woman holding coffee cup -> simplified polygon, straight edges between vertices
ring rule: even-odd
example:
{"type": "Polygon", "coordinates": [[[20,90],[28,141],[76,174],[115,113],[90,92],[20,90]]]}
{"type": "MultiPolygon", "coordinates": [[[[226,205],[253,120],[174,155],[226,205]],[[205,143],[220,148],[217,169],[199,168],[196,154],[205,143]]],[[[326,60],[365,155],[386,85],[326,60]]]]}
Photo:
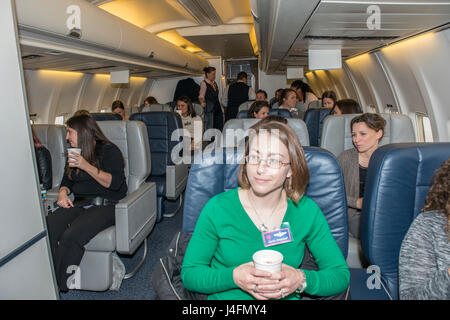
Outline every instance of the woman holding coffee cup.
{"type": "Polygon", "coordinates": [[[69,149],[67,164],[60,188],[57,203],[60,208],[51,215],[47,216],[47,224],[52,252],[57,281],[61,291],[68,291],[67,280],[70,274],[66,269],[72,265],[79,266],[84,252],[84,246],[96,235],[101,231],[115,224],[115,204],[127,195],[127,187],[124,172],[124,162],[120,149],[106,138],[93,118],[88,115],[80,115],[70,118],[67,122],[67,134],[66,138],[73,150],[69,149]],[[75,199],[73,203],[69,196],[72,192],[75,199]]]}
{"type": "Polygon", "coordinates": [[[332,235],[327,222],[319,207],[304,194],[309,178],[309,173],[304,153],[297,136],[290,127],[280,122],[262,120],[252,127],[245,153],[245,163],[241,165],[238,177],[240,187],[217,195],[208,201],[201,213],[184,257],[181,275],[185,288],[192,291],[208,294],[208,299],[283,299],[296,300],[301,298],[300,292],[318,296],[331,296],[342,292],[348,287],[350,275],[345,259],[332,235]],[[304,257],[305,243],[318,263],[318,271],[298,269],[304,257]],[[254,268],[260,264],[273,265],[281,262],[282,257],[281,271],[270,268],[254,268]],[[265,249],[278,251],[281,255],[255,253],[265,249]]]}

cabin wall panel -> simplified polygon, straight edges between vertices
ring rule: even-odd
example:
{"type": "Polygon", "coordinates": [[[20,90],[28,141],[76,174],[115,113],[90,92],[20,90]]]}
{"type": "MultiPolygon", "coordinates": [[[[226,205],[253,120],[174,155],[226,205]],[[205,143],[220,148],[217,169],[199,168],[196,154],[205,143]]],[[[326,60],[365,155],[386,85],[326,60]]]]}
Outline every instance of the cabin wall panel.
{"type": "Polygon", "coordinates": [[[379,56],[383,63],[396,92],[402,113],[409,115],[415,122],[415,112],[425,112],[430,118],[434,141],[450,141],[450,109],[448,105],[448,91],[450,80],[450,40],[450,29],[435,33],[431,33],[396,44],[381,50],[379,56]]]}
{"type": "Polygon", "coordinates": [[[269,101],[272,97],[276,96],[274,95],[276,90],[281,88],[283,89],[289,87],[286,76],[285,74],[281,75],[267,75],[264,71],[260,70],[259,75],[259,88],[267,92],[269,101]]]}

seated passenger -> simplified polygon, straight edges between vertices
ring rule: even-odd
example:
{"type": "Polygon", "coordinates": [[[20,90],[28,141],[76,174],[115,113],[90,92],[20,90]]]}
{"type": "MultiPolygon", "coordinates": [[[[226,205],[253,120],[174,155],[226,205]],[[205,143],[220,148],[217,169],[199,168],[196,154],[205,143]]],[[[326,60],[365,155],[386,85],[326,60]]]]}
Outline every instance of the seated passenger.
{"type": "Polygon", "coordinates": [[[356,101],[352,99],[345,99],[341,100],[338,100],[332,112],[334,115],[349,114],[353,114],[362,113],[361,107],[360,106],[357,101],[356,101]]]}
{"type": "Polygon", "coordinates": [[[185,254],[181,272],[181,277],[185,288],[191,291],[208,294],[208,299],[256,299],[260,300],[275,299],[299,300],[301,290],[310,295],[327,296],[341,293],[348,287],[350,275],[346,262],[331,232],[326,219],[318,206],[309,198],[304,195],[309,179],[309,173],[304,153],[296,134],[289,126],[279,122],[262,120],[252,127],[255,134],[250,136],[245,149],[245,163],[240,166],[238,177],[240,187],[218,194],[207,202],[200,215],[185,254]],[[263,249],[270,249],[280,252],[284,258],[281,271],[272,273],[256,269],[252,260],[253,253],[263,249]],[[293,236],[289,242],[267,247],[262,235],[287,228],[293,236]],[[305,244],[319,264],[319,271],[299,269],[304,257],[305,244]]]}
{"type": "Polygon", "coordinates": [[[365,179],[371,156],[378,147],[384,133],[384,129],[386,122],[379,114],[365,113],[352,119],[350,124],[354,148],[345,151],[339,155],[338,159],[341,165],[343,173],[347,199],[349,224],[349,232],[354,238],[359,238],[359,233],[360,219],[364,193],[365,179]]]}
{"type": "Polygon", "coordinates": [[[81,115],[87,115],[91,116],[90,112],[88,110],[84,109],[79,109],[81,110],[77,110],[73,115],[73,117],[81,115]]]}
{"type": "Polygon", "coordinates": [[[337,101],[335,92],[333,91],[325,91],[322,95],[322,106],[323,108],[332,109],[335,107],[336,101],[337,101]]]}
{"type": "Polygon", "coordinates": [[[152,105],[153,104],[158,104],[158,102],[156,98],[152,96],[147,97],[144,101],[144,106],[148,106],[148,107],[152,105]]]}
{"type": "Polygon", "coordinates": [[[189,97],[185,96],[177,98],[177,111],[179,109],[182,120],[183,128],[188,130],[190,134],[191,140],[192,138],[191,145],[191,150],[198,149],[202,147],[203,125],[203,121],[201,117],[196,114],[192,103],[189,97]],[[200,137],[199,141],[194,141],[195,135],[195,129],[200,131],[196,134],[200,137]]]}
{"type": "Polygon", "coordinates": [[[37,164],[39,182],[46,191],[52,188],[52,178],[53,180],[52,171],[52,162],[51,155],[48,149],[41,143],[39,139],[36,135],[33,128],[32,126],[32,133],[34,145],[37,164]]]}
{"type": "Polygon", "coordinates": [[[399,257],[399,296],[401,300],[450,300],[450,157],[437,171],[436,176],[428,194],[423,210],[412,223],[407,234],[403,240],[399,257]]]}
{"type": "Polygon", "coordinates": [[[69,154],[67,163],[59,191],[57,204],[60,208],[47,217],[47,225],[57,281],[60,291],[68,291],[67,281],[69,276],[68,266],[79,266],[84,253],[84,246],[101,231],[115,224],[115,204],[127,195],[127,186],[124,171],[124,160],[119,148],[108,140],[104,135],[93,118],[85,114],[68,119],[67,124],[67,139],[71,147],[81,149],[81,155],[73,152],[69,154]],[[69,197],[72,192],[75,198],[73,203],[69,197]]]}
{"type": "Polygon", "coordinates": [[[120,100],[117,100],[112,103],[112,107],[111,108],[113,113],[120,114],[123,120],[128,120],[129,118],[129,116],[125,114],[125,108],[123,104],[120,100]]]}
{"type": "Polygon", "coordinates": [[[305,112],[308,108],[309,103],[313,101],[317,101],[318,99],[312,90],[309,86],[309,85],[300,80],[296,80],[291,84],[290,88],[292,89],[296,92],[298,101],[304,106],[304,110],[301,110],[305,112]]]}
{"type": "Polygon", "coordinates": [[[267,101],[267,93],[263,90],[258,90],[256,93],[256,99],[254,100],[259,101],[267,101]]]}
{"type": "Polygon", "coordinates": [[[282,91],[281,98],[282,103],[279,107],[279,109],[284,109],[288,110],[293,118],[303,118],[303,112],[299,110],[296,108],[297,102],[297,97],[296,92],[292,89],[285,89],[282,91]]]}
{"type": "Polygon", "coordinates": [[[281,94],[283,90],[284,89],[280,88],[276,90],[275,95],[270,101],[270,107],[272,107],[276,104],[277,105],[276,109],[281,103],[281,94]]]}
{"type": "Polygon", "coordinates": [[[264,101],[257,101],[252,104],[248,111],[248,118],[254,118],[263,119],[267,117],[268,117],[270,109],[269,105],[267,101],[263,100],[264,101]]]}

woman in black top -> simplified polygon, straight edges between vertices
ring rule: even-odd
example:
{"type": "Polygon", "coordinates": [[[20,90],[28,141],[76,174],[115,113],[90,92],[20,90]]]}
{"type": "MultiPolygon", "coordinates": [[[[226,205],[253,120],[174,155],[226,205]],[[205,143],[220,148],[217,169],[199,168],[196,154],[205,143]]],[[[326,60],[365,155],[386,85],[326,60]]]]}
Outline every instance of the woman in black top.
{"type": "Polygon", "coordinates": [[[124,172],[124,161],[120,150],[106,138],[92,117],[85,115],[71,117],[67,122],[67,139],[72,148],[81,148],[81,155],[74,153],[69,154],[64,176],[59,190],[58,201],[59,209],[47,217],[47,224],[57,280],[61,291],[68,291],[67,280],[73,270],[70,266],[79,266],[84,252],[84,246],[101,231],[115,224],[115,205],[118,201],[126,196],[127,188],[124,172]],[[69,197],[72,192],[76,200],[72,202],[69,197]]]}
{"type": "Polygon", "coordinates": [[[217,83],[215,81],[216,73],[216,69],[213,67],[208,67],[204,68],[205,78],[200,87],[199,100],[201,105],[204,109],[205,130],[212,128],[222,131],[223,127],[223,114],[221,106],[218,95],[219,95],[217,83]]]}

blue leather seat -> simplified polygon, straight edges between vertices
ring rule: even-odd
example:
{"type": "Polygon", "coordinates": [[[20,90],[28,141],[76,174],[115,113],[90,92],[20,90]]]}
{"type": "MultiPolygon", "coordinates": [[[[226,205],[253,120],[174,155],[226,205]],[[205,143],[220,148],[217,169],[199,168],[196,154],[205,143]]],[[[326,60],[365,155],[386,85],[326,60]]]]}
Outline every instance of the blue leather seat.
{"type": "Polygon", "coordinates": [[[381,277],[380,289],[374,289],[370,290],[367,286],[367,278],[372,274],[367,274],[365,269],[350,269],[351,273],[350,295],[352,299],[362,299],[366,300],[379,299],[398,299],[398,261],[401,244],[413,220],[421,210],[425,202],[426,195],[433,181],[434,171],[439,168],[442,163],[450,157],[450,143],[405,143],[385,145],[376,150],[371,158],[366,179],[364,199],[362,212],[360,236],[363,253],[371,265],[379,266],[381,277]]]}
{"type": "Polygon", "coordinates": [[[331,109],[323,108],[313,108],[307,110],[304,117],[304,120],[307,126],[310,139],[310,146],[320,146],[320,139],[322,131],[322,127],[324,119],[329,115],[330,115],[331,109]]]}
{"type": "Polygon", "coordinates": [[[91,113],[91,116],[97,121],[102,121],[119,120],[123,120],[121,116],[121,115],[114,113],[91,113]]]}
{"type": "MultiPolygon", "coordinates": [[[[281,116],[285,118],[290,118],[292,117],[290,112],[288,110],[284,109],[272,109],[269,111],[269,115],[277,115],[281,116]]],[[[248,118],[247,111],[240,111],[237,115],[236,119],[237,118],[239,119],[242,118],[248,118]]]]}
{"type": "MultiPolygon", "coordinates": [[[[325,150],[318,148],[304,147],[305,154],[310,172],[310,180],[305,194],[316,202],[324,214],[330,226],[332,232],[344,256],[347,257],[348,241],[347,207],[344,183],[341,169],[337,160],[332,154],[325,150]]],[[[239,167],[243,157],[243,149],[228,148],[223,150],[223,154],[217,155],[221,161],[215,161],[216,157],[215,153],[203,155],[203,161],[195,161],[191,168],[187,185],[183,216],[183,231],[192,233],[199,215],[207,201],[217,194],[238,187],[237,179],[239,167]]]]}
{"type": "MultiPolygon", "coordinates": [[[[151,171],[150,175],[147,179],[147,181],[155,182],[157,187],[157,201],[158,213],[157,222],[161,221],[163,216],[166,215],[166,206],[172,205],[167,200],[167,180],[167,174],[169,166],[175,166],[171,158],[171,154],[172,150],[181,140],[171,141],[171,137],[173,132],[178,129],[183,129],[181,118],[177,113],[173,112],[159,111],[153,112],[144,112],[131,115],[130,120],[142,121],[147,126],[148,138],[150,146],[151,160],[151,171]]],[[[178,200],[179,193],[175,196],[178,200]]],[[[187,170],[185,179],[187,181],[187,170]]]]}

